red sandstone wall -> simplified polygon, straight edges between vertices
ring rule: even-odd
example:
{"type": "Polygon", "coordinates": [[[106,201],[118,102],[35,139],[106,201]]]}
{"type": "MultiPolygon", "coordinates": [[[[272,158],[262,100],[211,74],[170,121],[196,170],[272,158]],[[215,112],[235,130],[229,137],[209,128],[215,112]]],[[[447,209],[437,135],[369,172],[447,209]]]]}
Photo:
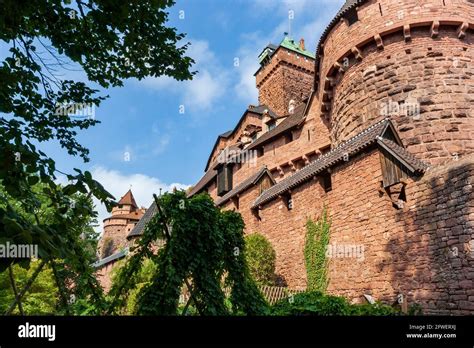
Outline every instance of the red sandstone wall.
{"type": "MultiPolygon", "coordinates": [[[[369,154],[360,156],[333,171],[331,192],[325,193],[317,181],[311,181],[292,191],[294,210],[288,211],[282,200],[275,200],[266,205],[260,213],[262,220],[258,221],[241,208],[248,232],[258,231],[266,236],[275,248],[277,256],[277,271],[286,281],[289,286],[299,288],[306,286],[304,259],[304,245],[305,223],[308,217],[314,218],[319,215],[323,204],[327,204],[332,221],[330,245],[358,246],[363,252],[363,257],[331,257],[329,265],[329,292],[362,302],[362,294],[370,294],[378,299],[392,304],[400,292],[408,297],[409,303],[422,303],[426,313],[448,313],[465,314],[474,312],[474,270],[474,252],[469,252],[474,235],[474,204],[472,186],[474,179],[474,161],[454,161],[416,181],[410,180],[407,187],[407,202],[403,210],[395,209],[387,194],[381,195],[378,190],[380,186],[381,174],[378,150],[369,154]],[[453,247],[457,248],[458,256],[450,257],[453,247]]],[[[254,199],[255,194],[249,193],[250,201],[254,199]]]]}
{"type": "Polygon", "coordinates": [[[474,7],[465,0],[445,1],[445,7],[440,1],[434,0],[419,2],[411,0],[388,0],[379,2],[369,1],[358,9],[359,21],[350,26],[344,21],[339,22],[331,32],[325,42],[320,74],[319,100],[326,93],[332,99],[324,101],[331,103],[331,140],[337,144],[356,134],[373,122],[384,117],[381,113],[381,108],[390,102],[401,103],[411,97],[419,104],[420,112],[419,117],[408,117],[395,114],[391,115],[404,142],[412,152],[432,163],[439,163],[451,159],[453,154],[464,155],[474,152],[473,138],[474,74],[472,43],[472,32],[466,29],[465,36],[460,38],[458,29],[463,22],[470,23],[474,17],[474,7]],[[439,33],[432,38],[431,23],[436,20],[440,21],[439,33]],[[334,68],[335,62],[344,63],[346,59],[347,67],[344,72],[334,68]],[[410,26],[410,40],[404,37],[403,26],[410,26]],[[374,35],[381,35],[383,46],[377,47],[374,35]],[[357,47],[360,51],[361,59],[356,59],[351,49],[357,47]],[[335,87],[325,82],[326,77],[335,78],[335,87]]]}
{"type": "Polygon", "coordinates": [[[288,50],[284,48],[280,47],[271,58],[271,62],[260,70],[256,76],[256,83],[259,90],[259,104],[264,104],[271,108],[277,115],[282,116],[288,114],[289,101],[293,99],[297,104],[310,95],[310,92],[313,86],[314,77],[314,60],[288,50]]]}

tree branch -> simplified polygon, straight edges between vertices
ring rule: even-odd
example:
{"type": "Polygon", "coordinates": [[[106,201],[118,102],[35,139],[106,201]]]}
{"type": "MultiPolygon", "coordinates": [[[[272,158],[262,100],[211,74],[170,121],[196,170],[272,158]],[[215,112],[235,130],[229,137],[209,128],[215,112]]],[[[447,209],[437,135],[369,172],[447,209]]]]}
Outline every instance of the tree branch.
{"type": "Polygon", "coordinates": [[[15,297],[16,300],[17,298],[18,307],[21,315],[24,315],[23,307],[22,306],[21,301],[19,298],[19,297],[15,281],[13,273],[12,266],[10,265],[8,266],[9,272],[10,281],[15,297]]]}
{"type": "Polygon", "coordinates": [[[15,307],[18,303],[23,297],[30,288],[43,268],[47,261],[43,260],[42,260],[40,264],[34,273],[20,293],[15,299],[13,303],[10,306],[5,313],[5,315],[11,315],[15,307]]]}

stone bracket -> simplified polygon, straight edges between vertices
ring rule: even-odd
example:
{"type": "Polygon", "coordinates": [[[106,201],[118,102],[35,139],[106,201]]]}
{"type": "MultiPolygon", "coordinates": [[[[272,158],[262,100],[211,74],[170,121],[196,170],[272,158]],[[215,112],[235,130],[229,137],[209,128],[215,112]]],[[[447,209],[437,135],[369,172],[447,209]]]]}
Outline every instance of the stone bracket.
{"type": "Polygon", "coordinates": [[[433,22],[431,28],[431,36],[432,38],[436,38],[437,37],[439,33],[439,30],[440,22],[436,20],[434,21],[433,22]]]}
{"type": "Polygon", "coordinates": [[[356,59],[361,60],[363,59],[362,53],[359,48],[358,48],[355,46],[351,48],[351,51],[354,55],[356,59]]]}
{"type": "Polygon", "coordinates": [[[379,35],[381,34],[376,34],[374,37],[374,39],[376,43],[378,49],[382,49],[384,48],[384,44],[381,36],[379,35]]]}
{"type": "Polygon", "coordinates": [[[407,42],[411,40],[411,29],[409,24],[405,24],[403,28],[403,33],[405,42],[407,42]]]}

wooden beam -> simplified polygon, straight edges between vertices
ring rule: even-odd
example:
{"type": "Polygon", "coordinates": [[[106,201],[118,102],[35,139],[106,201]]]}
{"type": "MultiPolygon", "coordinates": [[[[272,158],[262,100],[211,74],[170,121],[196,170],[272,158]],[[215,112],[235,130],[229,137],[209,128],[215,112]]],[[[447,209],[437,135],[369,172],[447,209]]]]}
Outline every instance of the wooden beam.
{"type": "Polygon", "coordinates": [[[438,36],[439,32],[439,28],[440,24],[439,21],[436,20],[432,22],[431,31],[431,36],[432,38],[436,38],[438,36]]]}

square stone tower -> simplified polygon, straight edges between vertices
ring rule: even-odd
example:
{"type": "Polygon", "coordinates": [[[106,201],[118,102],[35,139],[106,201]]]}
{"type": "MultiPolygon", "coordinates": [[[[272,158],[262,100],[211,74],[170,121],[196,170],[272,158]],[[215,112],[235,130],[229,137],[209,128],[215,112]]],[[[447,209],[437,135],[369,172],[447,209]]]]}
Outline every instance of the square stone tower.
{"type": "Polygon", "coordinates": [[[296,106],[309,96],[311,92],[314,80],[314,70],[315,58],[314,54],[306,50],[303,38],[298,44],[288,37],[285,37],[278,46],[270,44],[263,50],[259,56],[260,67],[255,74],[257,87],[259,92],[259,104],[267,106],[279,116],[283,116],[289,114],[289,109],[296,106]]]}

